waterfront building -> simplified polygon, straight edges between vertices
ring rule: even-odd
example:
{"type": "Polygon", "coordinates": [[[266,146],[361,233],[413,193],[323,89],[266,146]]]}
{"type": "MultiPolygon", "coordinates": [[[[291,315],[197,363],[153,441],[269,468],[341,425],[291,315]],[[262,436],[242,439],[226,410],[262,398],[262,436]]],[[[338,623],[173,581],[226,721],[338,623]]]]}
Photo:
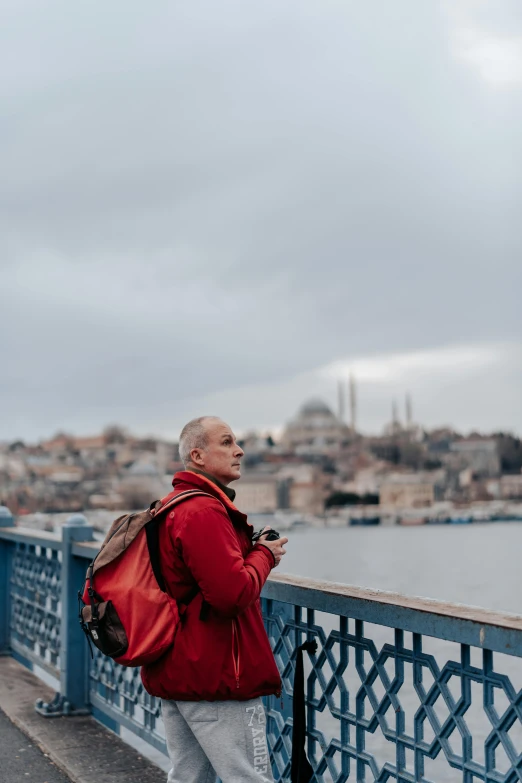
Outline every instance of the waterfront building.
{"type": "Polygon", "coordinates": [[[390,474],[380,485],[380,505],[389,508],[417,508],[434,505],[435,497],[435,477],[429,474],[418,473],[414,474],[390,474]]]}
{"type": "Polygon", "coordinates": [[[331,478],[325,475],[318,466],[311,464],[303,464],[299,465],[289,465],[282,468],[278,474],[282,486],[286,487],[287,498],[286,507],[297,512],[314,515],[323,513],[326,498],[330,492],[331,484],[331,478]]]}
{"type": "Polygon", "coordinates": [[[232,485],[236,492],[235,504],[240,510],[247,514],[256,513],[272,513],[279,507],[278,498],[279,479],[274,475],[259,473],[245,473],[240,480],[232,485]]]}

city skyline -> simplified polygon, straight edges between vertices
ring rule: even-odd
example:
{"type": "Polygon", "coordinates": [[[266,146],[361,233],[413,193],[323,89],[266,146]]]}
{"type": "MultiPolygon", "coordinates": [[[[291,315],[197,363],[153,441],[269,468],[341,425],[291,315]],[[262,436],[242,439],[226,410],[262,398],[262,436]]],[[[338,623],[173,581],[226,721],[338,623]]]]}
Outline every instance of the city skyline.
{"type": "MultiPolygon", "coordinates": [[[[478,368],[490,373],[500,353],[513,351],[513,346],[490,346],[488,352],[481,353],[471,346],[460,346],[444,352],[419,352],[412,354],[399,354],[392,357],[375,356],[350,362],[335,362],[320,368],[317,372],[300,376],[288,384],[274,385],[262,395],[268,404],[277,404],[287,412],[273,423],[259,423],[238,415],[238,411],[224,411],[227,393],[215,395],[205,409],[195,407],[194,400],[184,404],[188,413],[185,418],[178,417],[179,425],[143,427],[116,417],[100,422],[89,430],[79,430],[72,420],[67,426],[63,423],[53,429],[44,430],[35,438],[21,434],[5,437],[5,426],[0,434],[0,443],[19,439],[33,442],[47,440],[60,431],[76,436],[89,436],[101,432],[108,427],[117,426],[139,437],[152,436],[175,442],[186,421],[199,415],[217,415],[228,420],[241,436],[252,431],[279,437],[286,426],[310,399],[322,400],[340,420],[351,426],[355,414],[357,433],[370,437],[382,434],[394,421],[405,426],[412,424],[428,431],[447,427],[464,435],[473,433],[486,434],[502,432],[520,436],[522,431],[499,417],[497,425],[493,414],[489,427],[468,417],[467,423],[462,426],[449,419],[438,418],[424,420],[425,404],[418,392],[431,383],[433,370],[452,369],[467,373],[478,368]],[[368,406],[374,406],[373,427],[369,426],[368,406]],[[418,384],[410,375],[411,371],[417,375],[418,384]],[[236,427],[235,420],[242,422],[236,427]]],[[[261,392],[256,387],[236,390],[245,404],[249,402],[248,391],[255,401],[261,392]]],[[[465,404],[465,395],[461,394],[456,399],[465,404]]]]}

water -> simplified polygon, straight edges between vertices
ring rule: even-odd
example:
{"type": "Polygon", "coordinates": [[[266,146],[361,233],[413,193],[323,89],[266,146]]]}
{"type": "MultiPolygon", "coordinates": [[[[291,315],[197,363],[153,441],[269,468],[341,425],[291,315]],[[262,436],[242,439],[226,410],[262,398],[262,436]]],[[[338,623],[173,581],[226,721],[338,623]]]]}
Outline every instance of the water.
{"type": "Polygon", "coordinates": [[[286,554],[279,568],[281,572],[402,593],[409,596],[421,596],[522,614],[522,523],[492,523],[468,525],[428,525],[416,527],[358,527],[327,529],[305,529],[290,533],[286,554]]]}
{"type": "MultiPolygon", "coordinates": [[[[368,527],[305,529],[291,533],[286,555],[280,567],[281,572],[396,592],[411,596],[421,596],[522,614],[522,575],[520,565],[522,549],[522,525],[518,523],[495,523],[462,526],[368,527]]],[[[472,683],[471,704],[464,718],[473,738],[473,760],[484,764],[484,741],[493,729],[483,709],[483,690],[480,684],[472,683]]],[[[414,717],[420,703],[414,688],[411,665],[405,665],[405,684],[401,687],[400,700],[405,713],[406,734],[413,735],[414,717]]],[[[441,751],[436,760],[427,760],[425,772],[427,778],[438,783],[455,783],[462,780],[462,772],[451,768],[441,751]]],[[[366,733],[366,746],[381,766],[387,761],[395,764],[395,747],[378,728],[373,735],[366,733]]],[[[460,645],[423,637],[423,650],[434,655],[440,668],[449,660],[460,661],[460,645]]],[[[518,691],[522,686],[522,659],[494,654],[495,670],[507,674],[518,691]]],[[[379,650],[385,642],[393,643],[393,630],[365,623],[365,635],[373,639],[379,650]]],[[[361,685],[350,651],[350,663],[344,676],[350,695],[350,709],[354,709],[354,697],[361,685]]],[[[318,726],[328,738],[339,735],[339,723],[325,710],[318,718],[318,726]]],[[[517,753],[522,753],[522,725],[518,720],[509,733],[517,753]]],[[[462,740],[456,728],[450,738],[451,749],[460,756],[462,750],[462,740]]],[[[435,704],[436,714],[442,723],[450,713],[440,697],[435,704]]],[[[317,613],[316,621],[329,629],[338,624],[332,616],[317,613]]],[[[505,773],[510,765],[501,747],[497,752],[497,766],[505,773]]],[[[499,690],[494,702],[500,714],[508,707],[506,699],[499,690]]],[[[460,678],[452,677],[449,688],[456,699],[460,697],[460,678]]],[[[482,668],[482,652],[472,648],[472,665],[482,668]]],[[[380,700],[385,693],[378,677],[374,690],[380,700]]],[[[408,770],[414,775],[413,756],[407,751],[408,770]]],[[[405,634],[405,645],[411,649],[411,634],[405,634]]],[[[364,713],[368,717],[373,712],[367,700],[364,713]]],[[[428,728],[424,737],[431,742],[434,733],[428,728]]],[[[394,728],[394,715],[388,711],[390,727],[394,728]]],[[[364,654],[367,671],[371,664],[369,655],[364,654]]],[[[374,779],[368,772],[366,779],[374,779]]]]}

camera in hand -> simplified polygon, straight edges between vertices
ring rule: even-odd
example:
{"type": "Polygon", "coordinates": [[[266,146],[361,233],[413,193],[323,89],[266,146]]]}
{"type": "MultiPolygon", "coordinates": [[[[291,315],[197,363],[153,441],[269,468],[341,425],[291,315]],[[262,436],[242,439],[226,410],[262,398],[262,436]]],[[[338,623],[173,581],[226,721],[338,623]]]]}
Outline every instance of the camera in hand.
{"type": "Polygon", "coordinates": [[[264,539],[270,541],[279,539],[281,537],[279,533],[271,528],[267,530],[261,530],[255,533],[252,537],[252,542],[257,543],[261,537],[266,538],[264,539]]]}

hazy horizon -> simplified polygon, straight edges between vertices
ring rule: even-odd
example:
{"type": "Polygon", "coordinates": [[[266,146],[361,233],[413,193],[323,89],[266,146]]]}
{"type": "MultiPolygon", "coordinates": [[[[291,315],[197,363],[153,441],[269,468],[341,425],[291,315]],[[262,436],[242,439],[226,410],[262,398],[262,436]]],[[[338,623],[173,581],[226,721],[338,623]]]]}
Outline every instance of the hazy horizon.
{"type": "Polygon", "coordinates": [[[398,0],[394,3],[312,0],[247,4],[234,0],[148,5],[132,0],[71,6],[63,0],[6,1],[2,26],[0,233],[0,354],[3,360],[0,439],[39,440],[61,430],[88,434],[119,421],[135,433],[154,433],[173,439],[186,421],[207,411],[223,417],[237,430],[281,428],[309,397],[320,397],[337,410],[337,380],[354,372],[358,385],[358,428],[377,434],[389,420],[394,398],[402,411],[406,392],[412,395],[414,420],[429,428],[450,424],[460,431],[522,431],[522,319],[519,311],[522,286],[522,5],[516,0],[398,0]]]}

